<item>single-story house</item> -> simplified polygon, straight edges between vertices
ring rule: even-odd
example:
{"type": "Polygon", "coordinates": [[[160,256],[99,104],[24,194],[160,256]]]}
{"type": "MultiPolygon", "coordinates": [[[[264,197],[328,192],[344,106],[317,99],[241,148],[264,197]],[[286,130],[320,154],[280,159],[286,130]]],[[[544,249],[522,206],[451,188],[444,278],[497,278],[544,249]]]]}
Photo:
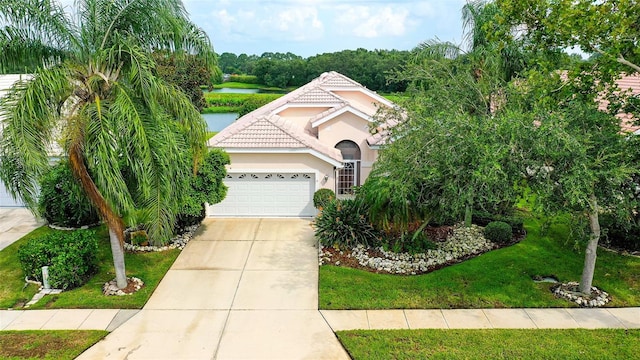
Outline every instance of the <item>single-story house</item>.
{"type": "Polygon", "coordinates": [[[352,194],[353,188],[364,183],[378,155],[378,150],[383,137],[371,135],[369,128],[379,107],[395,107],[393,103],[351,79],[336,72],[327,72],[305,85],[242,117],[209,140],[209,146],[223,148],[230,155],[231,163],[227,168],[228,174],[225,182],[229,188],[227,196],[221,203],[206,207],[208,216],[232,217],[241,216],[308,217],[316,214],[312,199],[314,192],[322,188],[332,189],[339,196],[352,194]]]}

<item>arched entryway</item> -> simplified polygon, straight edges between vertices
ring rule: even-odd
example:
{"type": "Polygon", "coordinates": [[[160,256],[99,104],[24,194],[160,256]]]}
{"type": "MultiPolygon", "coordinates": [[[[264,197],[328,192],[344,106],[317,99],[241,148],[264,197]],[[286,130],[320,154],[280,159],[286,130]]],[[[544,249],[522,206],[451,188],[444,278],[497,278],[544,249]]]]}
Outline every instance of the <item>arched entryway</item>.
{"type": "Polygon", "coordinates": [[[348,140],[344,140],[336,144],[335,148],[341,151],[344,162],[344,166],[338,173],[336,188],[336,195],[349,195],[353,193],[353,186],[360,186],[360,169],[361,151],[359,146],[355,142],[348,140]]]}

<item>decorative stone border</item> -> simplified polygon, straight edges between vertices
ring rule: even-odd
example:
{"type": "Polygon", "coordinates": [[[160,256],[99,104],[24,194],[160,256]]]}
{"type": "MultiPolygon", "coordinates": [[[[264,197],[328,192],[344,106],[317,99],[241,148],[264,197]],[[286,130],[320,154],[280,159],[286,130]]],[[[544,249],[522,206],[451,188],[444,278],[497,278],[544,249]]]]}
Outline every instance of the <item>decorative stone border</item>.
{"type": "Polygon", "coordinates": [[[580,292],[579,291],[579,282],[569,282],[552,286],[551,289],[552,293],[557,297],[566,299],[577,304],[582,307],[588,307],[590,308],[603,306],[612,300],[609,294],[595,287],[591,288],[592,293],[588,296],[580,292]]]}
{"type": "MultiPolygon", "coordinates": [[[[178,248],[178,249],[182,250],[193,237],[200,225],[192,225],[194,226],[187,227],[185,232],[171,239],[168,245],[157,247],[159,246],[140,246],[131,244],[125,242],[124,247],[125,251],[146,252],[156,252],[165,251],[178,248]]],[[[139,230],[136,228],[130,228],[125,230],[125,233],[139,230]]]]}
{"type": "Polygon", "coordinates": [[[144,284],[142,280],[135,277],[131,277],[127,279],[128,284],[133,282],[133,288],[128,291],[124,291],[118,288],[116,284],[116,279],[112,280],[104,284],[102,290],[104,295],[109,296],[118,296],[131,295],[139,290],[144,284]]]}
{"type": "MultiPolygon", "coordinates": [[[[427,251],[419,254],[397,253],[386,251],[382,248],[373,249],[358,245],[346,253],[348,257],[353,257],[358,261],[359,265],[374,270],[394,274],[413,275],[426,272],[435,267],[454,262],[472,255],[478,255],[493,249],[496,245],[484,238],[482,227],[473,225],[469,228],[457,224],[453,229],[453,233],[446,241],[437,243],[437,249],[427,251]],[[382,256],[369,256],[370,252],[378,253],[382,256]]],[[[330,264],[340,265],[339,261],[334,262],[331,258],[332,254],[319,246],[319,265],[330,264]]]]}
{"type": "Polygon", "coordinates": [[[53,224],[48,223],[47,225],[51,228],[57,230],[67,231],[82,230],[86,230],[93,227],[97,226],[101,224],[101,222],[97,222],[97,223],[82,226],[78,228],[58,226],[53,224]]]}

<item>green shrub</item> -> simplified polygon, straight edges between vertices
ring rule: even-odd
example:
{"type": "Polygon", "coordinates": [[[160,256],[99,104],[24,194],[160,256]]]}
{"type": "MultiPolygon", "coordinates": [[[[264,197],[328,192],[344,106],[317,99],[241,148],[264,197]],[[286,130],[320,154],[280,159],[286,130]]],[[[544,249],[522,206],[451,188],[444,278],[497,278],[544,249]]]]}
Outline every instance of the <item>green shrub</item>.
{"type": "Polygon", "coordinates": [[[249,84],[258,84],[258,81],[257,76],[253,75],[230,75],[228,81],[229,82],[237,82],[249,84]]]}
{"type": "Polygon", "coordinates": [[[98,214],[73,175],[67,161],[62,160],[51,168],[51,170],[40,180],[40,192],[38,202],[38,209],[43,218],[51,224],[59,226],[76,228],[97,223],[100,220],[98,214]]]}
{"type": "Polygon", "coordinates": [[[507,243],[511,241],[513,235],[512,231],[512,227],[508,223],[500,221],[495,221],[488,223],[484,230],[484,235],[486,239],[495,243],[502,244],[507,243]]]}
{"type": "Polygon", "coordinates": [[[98,247],[97,237],[93,231],[80,230],[66,232],[60,231],[53,232],[43,236],[34,238],[30,240],[18,250],[18,257],[25,275],[38,281],[42,281],[42,266],[49,266],[49,282],[53,288],[68,290],[83,285],[97,270],[97,261],[96,254],[98,247]]]}
{"type": "Polygon", "coordinates": [[[338,200],[329,202],[315,221],[315,234],[323,246],[353,247],[358,244],[369,246],[373,246],[379,243],[381,234],[370,224],[367,214],[368,209],[365,203],[357,200],[348,199],[346,200],[338,200]]]}
{"type": "Polygon", "coordinates": [[[507,223],[512,227],[513,235],[524,235],[524,221],[521,217],[510,215],[495,215],[483,210],[474,210],[472,218],[472,222],[477,225],[485,227],[491,222],[496,221],[501,221],[507,223]]]}
{"type": "Polygon", "coordinates": [[[409,253],[411,254],[424,253],[428,250],[437,248],[436,244],[429,238],[422,228],[420,228],[414,231],[401,234],[396,233],[392,234],[385,234],[381,241],[385,250],[397,253],[409,253]]]}
{"type": "Polygon", "coordinates": [[[638,218],[626,219],[622,217],[613,216],[609,214],[604,214],[600,216],[600,223],[603,235],[603,243],[609,246],[630,251],[640,251],[640,222],[638,218]]]}
{"type": "Polygon", "coordinates": [[[314,207],[318,209],[320,209],[326,207],[328,203],[336,199],[335,193],[333,190],[324,188],[317,190],[314,194],[313,199],[314,207]]]}
{"type": "Polygon", "coordinates": [[[205,156],[203,163],[199,166],[197,174],[191,178],[184,196],[179,212],[176,217],[176,232],[181,233],[187,227],[198,224],[205,218],[205,203],[214,204],[221,202],[226,196],[227,188],[223,181],[227,174],[225,166],[230,163],[228,154],[221,149],[211,149],[205,156]]]}

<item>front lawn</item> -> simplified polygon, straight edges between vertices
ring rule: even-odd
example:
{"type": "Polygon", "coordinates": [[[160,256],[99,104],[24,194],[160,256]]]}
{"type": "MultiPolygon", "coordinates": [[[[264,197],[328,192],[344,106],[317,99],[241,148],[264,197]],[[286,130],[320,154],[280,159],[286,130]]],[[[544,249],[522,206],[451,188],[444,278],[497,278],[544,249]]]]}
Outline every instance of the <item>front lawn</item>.
{"type": "MultiPolygon", "coordinates": [[[[570,302],[555,298],[549,290],[550,283],[534,283],[532,277],[554,275],[562,282],[579,281],[583,264],[582,249],[576,250],[573,243],[565,240],[568,229],[566,224],[553,224],[546,234],[541,235],[539,221],[527,218],[526,227],[528,234],[524,240],[515,245],[486,253],[470,260],[423,275],[411,276],[376,274],[361,270],[325,265],[320,267],[319,292],[319,305],[321,309],[464,308],[485,308],[566,307],[573,306],[570,302]]],[[[594,280],[594,285],[611,294],[613,300],[608,307],[640,306],[640,258],[620,255],[600,249],[594,280]]]]}
{"type": "MultiPolygon", "coordinates": [[[[176,249],[163,252],[137,253],[126,253],[125,258],[127,276],[134,276],[143,280],[146,284],[141,290],[131,295],[123,296],[103,296],[102,287],[104,283],[115,278],[113,263],[107,230],[105,226],[99,226],[97,230],[99,237],[99,246],[97,255],[99,266],[98,273],[91,278],[88,283],[78,288],[55,295],[48,295],[31,307],[32,309],[47,308],[122,308],[142,308],[181,251],[176,249]]],[[[24,277],[17,256],[18,248],[32,237],[49,232],[59,231],[44,226],[35,230],[10,246],[0,252],[0,278],[4,280],[0,282],[0,308],[7,308],[18,307],[32,297],[37,290],[35,285],[30,285],[23,291],[24,277]]]]}
{"type": "Polygon", "coordinates": [[[0,358],[10,360],[37,359],[53,359],[57,360],[74,359],[84,351],[107,335],[107,331],[92,330],[94,331],[0,331],[0,358]]]}
{"type": "Polygon", "coordinates": [[[609,329],[597,330],[574,329],[560,330],[504,330],[500,329],[480,330],[441,330],[425,330],[345,331],[337,332],[338,337],[354,360],[365,359],[369,360],[380,359],[532,359],[637,359],[640,340],[640,330],[609,329]]]}

